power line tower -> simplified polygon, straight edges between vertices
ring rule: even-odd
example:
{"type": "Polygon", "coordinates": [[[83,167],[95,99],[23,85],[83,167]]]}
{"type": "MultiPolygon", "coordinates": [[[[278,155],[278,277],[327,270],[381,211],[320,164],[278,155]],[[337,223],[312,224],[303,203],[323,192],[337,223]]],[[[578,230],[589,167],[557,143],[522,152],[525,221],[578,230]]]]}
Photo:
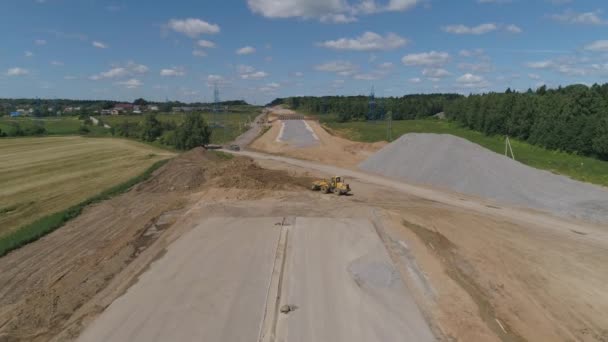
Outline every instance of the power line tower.
{"type": "Polygon", "coordinates": [[[371,121],[376,119],[376,108],[377,104],[375,96],[375,91],[373,85],[369,96],[368,105],[369,105],[368,118],[367,116],[368,121],[371,121]]]}

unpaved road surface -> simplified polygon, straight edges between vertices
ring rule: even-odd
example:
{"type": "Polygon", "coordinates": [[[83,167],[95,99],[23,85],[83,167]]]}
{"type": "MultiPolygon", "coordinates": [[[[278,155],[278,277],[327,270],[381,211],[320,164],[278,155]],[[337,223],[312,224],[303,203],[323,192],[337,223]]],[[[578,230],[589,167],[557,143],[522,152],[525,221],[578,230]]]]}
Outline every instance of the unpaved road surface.
{"type": "Polygon", "coordinates": [[[150,268],[126,294],[114,302],[83,334],[77,341],[255,341],[260,329],[280,232],[275,224],[283,218],[209,218],[171,245],[164,256],[152,264],[150,268]]]}
{"type": "Polygon", "coordinates": [[[279,135],[277,138],[277,142],[284,142],[292,146],[299,148],[309,147],[319,145],[319,139],[308,123],[304,120],[286,120],[281,122],[281,127],[279,135]]]}
{"type": "Polygon", "coordinates": [[[434,341],[433,336],[420,311],[393,264],[372,223],[368,220],[298,217],[289,232],[281,305],[295,305],[296,309],[287,315],[280,315],[277,330],[277,341],[421,341],[434,341]]]}
{"type": "Polygon", "coordinates": [[[151,266],[125,294],[113,303],[80,337],[78,341],[175,341],[196,340],[219,341],[254,341],[261,337],[263,341],[398,341],[405,337],[418,341],[433,341],[433,336],[422,315],[398,273],[371,222],[365,220],[297,217],[293,218],[231,218],[217,217],[206,220],[170,246],[165,254],[151,266]],[[294,305],[294,311],[288,314],[277,313],[276,308],[284,305],[294,305]],[[279,282],[270,281],[276,266],[279,282]],[[282,233],[288,243],[283,247],[278,243],[282,233]]]}
{"type": "Polygon", "coordinates": [[[271,129],[248,146],[254,150],[262,152],[283,155],[301,159],[315,161],[347,167],[354,167],[387,144],[383,142],[371,144],[351,141],[330,135],[316,120],[277,120],[278,116],[296,115],[291,111],[283,109],[279,110],[271,110],[268,115],[269,119],[272,123],[271,129]]]}

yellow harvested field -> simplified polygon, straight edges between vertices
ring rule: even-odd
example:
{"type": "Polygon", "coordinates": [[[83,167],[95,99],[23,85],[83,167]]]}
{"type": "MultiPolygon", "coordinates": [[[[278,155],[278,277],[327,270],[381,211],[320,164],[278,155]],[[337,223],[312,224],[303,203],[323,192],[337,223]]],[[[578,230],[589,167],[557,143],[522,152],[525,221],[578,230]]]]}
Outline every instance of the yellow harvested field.
{"type": "Polygon", "coordinates": [[[65,209],[116,185],[126,181],[142,173],[157,161],[173,157],[174,153],[130,140],[107,138],[60,137],[0,139],[0,236],[4,235],[49,214],[65,209]]]}

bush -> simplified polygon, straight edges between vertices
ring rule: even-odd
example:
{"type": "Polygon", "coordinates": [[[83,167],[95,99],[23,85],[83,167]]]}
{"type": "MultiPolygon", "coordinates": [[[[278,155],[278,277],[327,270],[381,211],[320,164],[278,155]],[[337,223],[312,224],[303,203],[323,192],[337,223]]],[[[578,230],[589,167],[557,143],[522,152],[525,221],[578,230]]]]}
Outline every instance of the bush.
{"type": "Polygon", "coordinates": [[[84,135],[86,135],[90,133],[90,129],[85,125],[82,125],[79,129],[79,134],[84,135]]]}
{"type": "Polygon", "coordinates": [[[153,113],[146,115],[142,125],[141,133],[140,138],[145,141],[149,142],[154,141],[163,134],[163,129],[161,124],[153,113]]]}
{"type": "Polygon", "coordinates": [[[207,124],[201,114],[190,113],[186,117],[182,125],[178,127],[175,134],[176,136],[175,141],[176,139],[175,148],[182,150],[188,150],[196,147],[208,144],[211,138],[212,130],[207,124]]]}

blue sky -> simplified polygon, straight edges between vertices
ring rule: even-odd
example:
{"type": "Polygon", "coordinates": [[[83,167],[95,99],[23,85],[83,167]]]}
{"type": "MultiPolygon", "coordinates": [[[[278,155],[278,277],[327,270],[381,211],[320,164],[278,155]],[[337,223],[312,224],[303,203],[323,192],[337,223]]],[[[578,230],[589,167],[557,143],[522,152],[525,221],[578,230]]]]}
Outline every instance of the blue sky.
{"type": "Polygon", "coordinates": [[[213,85],[218,84],[223,99],[243,99],[260,105],[278,97],[294,95],[367,94],[373,85],[378,96],[399,96],[412,93],[448,92],[473,93],[510,88],[523,90],[545,84],[552,86],[580,83],[608,83],[608,6],[601,0],[316,0],[226,0],[222,1],[184,0],[165,1],[39,0],[4,0],[0,3],[2,42],[0,50],[0,97],[23,97],[131,100],[139,97],[154,100],[211,101],[213,85]]]}

